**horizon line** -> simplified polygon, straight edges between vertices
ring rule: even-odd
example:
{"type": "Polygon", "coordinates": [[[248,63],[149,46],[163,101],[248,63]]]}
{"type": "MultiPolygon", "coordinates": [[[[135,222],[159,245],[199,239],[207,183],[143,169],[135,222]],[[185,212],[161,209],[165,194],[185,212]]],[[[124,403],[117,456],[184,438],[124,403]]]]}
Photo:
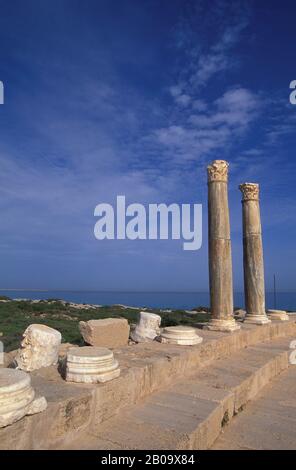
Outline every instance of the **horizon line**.
{"type": "MultiPolygon", "coordinates": [[[[88,293],[151,293],[156,294],[154,293],[185,294],[209,294],[209,291],[205,290],[195,291],[190,290],[188,291],[179,291],[157,290],[106,290],[84,289],[46,289],[24,288],[0,288],[0,292],[6,291],[7,292],[13,292],[11,291],[20,292],[55,292],[88,293]]],[[[279,290],[278,293],[296,293],[296,290],[279,290]]],[[[234,290],[234,293],[239,293],[243,294],[245,292],[242,290],[234,290]]],[[[265,293],[273,293],[273,290],[266,290],[265,293]]]]}

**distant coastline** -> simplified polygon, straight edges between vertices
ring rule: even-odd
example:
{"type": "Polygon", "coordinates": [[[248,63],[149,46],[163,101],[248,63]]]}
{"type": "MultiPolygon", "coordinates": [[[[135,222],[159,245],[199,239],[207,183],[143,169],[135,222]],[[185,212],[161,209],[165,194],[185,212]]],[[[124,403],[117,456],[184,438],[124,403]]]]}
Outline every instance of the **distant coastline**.
{"type": "MultiPolygon", "coordinates": [[[[190,293],[195,294],[203,294],[208,292],[204,290],[198,291],[193,291],[191,290],[187,291],[181,290],[183,291],[171,291],[159,290],[161,291],[153,290],[141,290],[137,291],[131,290],[105,290],[83,289],[52,289],[20,288],[0,288],[0,292],[11,291],[42,292],[74,292],[81,293],[79,292],[94,293],[152,293],[150,294],[157,293],[186,294],[190,293]]],[[[296,290],[286,290],[281,292],[279,293],[296,294],[296,290]]],[[[240,294],[244,292],[241,290],[235,290],[234,293],[240,294]]],[[[273,293],[273,290],[267,290],[266,293],[273,293]]]]}
{"type": "MultiPolygon", "coordinates": [[[[0,289],[1,295],[5,295],[11,298],[19,298],[37,300],[46,300],[50,298],[56,298],[70,302],[82,304],[107,305],[129,305],[135,307],[168,308],[184,310],[194,308],[198,306],[209,306],[209,292],[151,292],[108,291],[80,290],[65,290],[59,289],[55,290],[49,289],[0,289]]],[[[275,307],[273,292],[266,292],[266,308],[277,308],[292,311],[296,311],[296,292],[277,292],[277,303],[275,307]]],[[[234,292],[234,306],[240,308],[244,308],[244,297],[243,292],[234,292]]]]}

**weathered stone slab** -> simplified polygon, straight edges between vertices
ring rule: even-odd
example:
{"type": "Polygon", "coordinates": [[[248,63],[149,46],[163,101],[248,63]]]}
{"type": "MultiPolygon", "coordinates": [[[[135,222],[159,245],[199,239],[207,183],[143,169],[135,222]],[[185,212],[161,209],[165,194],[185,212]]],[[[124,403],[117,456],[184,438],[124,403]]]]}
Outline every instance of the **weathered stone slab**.
{"type": "Polygon", "coordinates": [[[18,368],[27,371],[32,371],[43,367],[47,367],[53,364],[57,364],[60,345],[61,345],[61,333],[58,331],[45,325],[39,324],[32,324],[24,331],[23,338],[20,349],[18,350],[15,358],[15,362],[18,368]]]}
{"type": "Polygon", "coordinates": [[[236,417],[214,444],[213,449],[218,450],[263,450],[267,451],[284,450],[291,450],[295,451],[296,433],[295,419],[296,395],[296,367],[290,367],[262,391],[259,396],[253,403],[249,403],[245,410],[236,417]]]}
{"type": "Polygon", "coordinates": [[[85,342],[86,343],[93,346],[109,348],[118,348],[127,345],[128,341],[130,328],[127,320],[122,318],[108,318],[106,319],[92,320],[85,322],[83,321],[79,322],[79,329],[85,342]]]}

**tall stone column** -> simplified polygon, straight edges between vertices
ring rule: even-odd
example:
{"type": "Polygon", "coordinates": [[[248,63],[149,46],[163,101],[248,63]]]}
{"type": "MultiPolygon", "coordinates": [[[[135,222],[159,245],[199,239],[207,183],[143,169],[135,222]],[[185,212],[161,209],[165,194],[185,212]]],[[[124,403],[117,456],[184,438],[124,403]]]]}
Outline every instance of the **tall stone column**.
{"type": "Polygon", "coordinates": [[[207,167],[208,175],[208,200],[209,264],[210,299],[211,309],[211,319],[206,327],[207,329],[219,331],[233,331],[241,328],[235,321],[233,315],[233,297],[232,264],[229,215],[228,200],[228,162],[221,160],[215,160],[207,167]]]}
{"type": "Polygon", "coordinates": [[[242,193],[243,217],[243,248],[244,270],[244,284],[246,312],[245,323],[261,324],[270,323],[265,311],[265,298],[264,275],[263,253],[262,242],[260,213],[259,200],[259,185],[254,183],[245,183],[238,186],[242,193]]]}

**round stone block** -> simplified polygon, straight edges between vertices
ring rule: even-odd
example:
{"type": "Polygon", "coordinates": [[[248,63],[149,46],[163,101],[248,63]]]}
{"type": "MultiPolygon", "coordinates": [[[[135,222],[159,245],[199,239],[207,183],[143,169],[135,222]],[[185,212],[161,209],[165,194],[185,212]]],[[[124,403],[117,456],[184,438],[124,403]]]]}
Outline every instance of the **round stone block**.
{"type": "Polygon", "coordinates": [[[239,330],[242,326],[236,322],[234,318],[222,319],[224,318],[211,318],[210,321],[203,326],[203,329],[213,331],[227,332],[231,332],[239,330]]]}
{"type": "Polygon", "coordinates": [[[267,311],[268,318],[271,320],[286,321],[290,320],[289,319],[289,316],[286,311],[280,310],[271,309],[267,311]]]}
{"type": "Polygon", "coordinates": [[[264,325],[270,323],[271,321],[266,314],[258,314],[247,313],[245,317],[244,322],[245,324],[249,324],[264,325]]]}
{"type": "Polygon", "coordinates": [[[31,378],[26,372],[18,370],[5,368],[0,368],[0,428],[7,426],[17,421],[26,415],[38,413],[46,409],[47,403],[44,397],[35,398],[35,393],[31,385],[31,378]]]}
{"type": "Polygon", "coordinates": [[[84,383],[102,383],[116,378],[120,375],[120,371],[117,360],[115,360],[113,352],[106,348],[87,346],[83,347],[78,347],[70,348],[67,354],[66,373],[66,380],[71,382],[84,383]]]}
{"type": "Polygon", "coordinates": [[[196,329],[188,326],[179,325],[177,326],[165,327],[161,333],[160,337],[157,338],[159,342],[165,343],[183,345],[195,345],[201,343],[203,339],[198,335],[196,329]]]}

